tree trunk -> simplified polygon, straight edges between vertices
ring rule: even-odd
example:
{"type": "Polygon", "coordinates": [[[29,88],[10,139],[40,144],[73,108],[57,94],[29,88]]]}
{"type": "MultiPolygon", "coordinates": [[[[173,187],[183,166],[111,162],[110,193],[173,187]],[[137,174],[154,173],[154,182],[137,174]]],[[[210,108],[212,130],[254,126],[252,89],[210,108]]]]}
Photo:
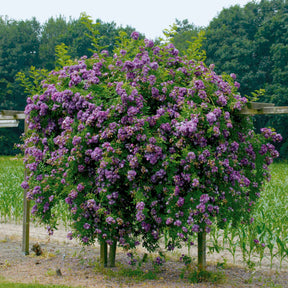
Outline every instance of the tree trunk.
{"type": "Polygon", "coordinates": [[[109,267],[115,267],[116,250],[117,246],[117,242],[118,241],[114,240],[112,245],[110,245],[109,254],[109,267]]]}
{"type": "Polygon", "coordinates": [[[201,271],[205,270],[206,264],[206,233],[204,229],[203,232],[199,232],[198,235],[198,267],[199,271],[201,271]]]}

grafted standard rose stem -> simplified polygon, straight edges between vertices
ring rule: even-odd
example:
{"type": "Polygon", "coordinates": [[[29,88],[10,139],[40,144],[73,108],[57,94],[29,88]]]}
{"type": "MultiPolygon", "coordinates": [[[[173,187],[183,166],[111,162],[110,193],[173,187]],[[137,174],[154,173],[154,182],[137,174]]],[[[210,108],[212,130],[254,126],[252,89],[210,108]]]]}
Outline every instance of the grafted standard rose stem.
{"type": "Polygon", "coordinates": [[[205,230],[203,231],[198,233],[198,270],[201,271],[205,270],[206,264],[206,232],[205,230]]]}
{"type": "Polygon", "coordinates": [[[112,245],[108,245],[110,246],[109,253],[109,264],[108,262],[109,267],[115,267],[116,250],[117,248],[117,242],[118,241],[114,240],[112,245]]]}
{"type": "Polygon", "coordinates": [[[107,244],[106,242],[102,240],[100,243],[100,262],[101,266],[106,267],[107,267],[107,244]]]}

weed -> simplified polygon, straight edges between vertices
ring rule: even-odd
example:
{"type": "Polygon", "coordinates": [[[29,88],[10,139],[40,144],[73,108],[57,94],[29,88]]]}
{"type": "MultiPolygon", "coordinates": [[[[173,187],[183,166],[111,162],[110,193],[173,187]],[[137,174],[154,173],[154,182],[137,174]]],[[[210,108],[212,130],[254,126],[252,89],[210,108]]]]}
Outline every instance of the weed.
{"type": "Polygon", "coordinates": [[[193,283],[197,283],[208,282],[215,284],[223,284],[226,280],[225,274],[221,271],[216,271],[200,270],[196,269],[194,270],[189,272],[188,276],[188,280],[193,283]]]}
{"type": "Polygon", "coordinates": [[[55,269],[53,270],[54,269],[50,269],[46,271],[45,276],[55,276],[56,274],[56,270],[55,269]]]}

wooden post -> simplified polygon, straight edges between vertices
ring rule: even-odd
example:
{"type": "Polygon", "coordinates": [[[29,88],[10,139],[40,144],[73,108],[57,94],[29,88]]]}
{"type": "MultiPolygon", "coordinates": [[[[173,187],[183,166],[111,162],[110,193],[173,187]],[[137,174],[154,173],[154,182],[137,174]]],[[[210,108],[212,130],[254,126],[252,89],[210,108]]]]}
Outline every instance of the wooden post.
{"type": "Polygon", "coordinates": [[[205,269],[206,265],[206,233],[204,229],[203,231],[198,233],[198,269],[199,271],[203,271],[205,269]]]}
{"type": "MultiPolygon", "coordinates": [[[[22,251],[24,255],[29,255],[29,239],[30,213],[30,201],[26,199],[27,194],[27,190],[25,189],[23,195],[24,193],[23,200],[23,226],[22,245],[22,251]]],[[[24,168],[24,175],[25,181],[27,178],[27,170],[28,169],[24,168]]],[[[26,133],[28,128],[27,125],[26,121],[25,120],[24,132],[26,133]]]]}

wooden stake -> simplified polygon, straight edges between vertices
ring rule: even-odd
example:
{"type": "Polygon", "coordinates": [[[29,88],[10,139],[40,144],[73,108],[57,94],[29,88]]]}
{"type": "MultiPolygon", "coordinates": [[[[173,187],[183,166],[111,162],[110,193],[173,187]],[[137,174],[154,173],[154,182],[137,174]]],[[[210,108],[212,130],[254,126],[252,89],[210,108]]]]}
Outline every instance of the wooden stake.
{"type": "MultiPolygon", "coordinates": [[[[29,235],[30,215],[30,201],[26,199],[27,194],[27,190],[25,189],[23,195],[24,193],[23,200],[23,226],[22,245],[22,251],[24,255],[29,255],[29,235]]],[[[24,171],[24,175],[25,181],[27,178],[27,170],[25,167],[24,171]]],[[[28,127],[26,121],[25,122],[24,131],[26,134],[28,127]]]]}

